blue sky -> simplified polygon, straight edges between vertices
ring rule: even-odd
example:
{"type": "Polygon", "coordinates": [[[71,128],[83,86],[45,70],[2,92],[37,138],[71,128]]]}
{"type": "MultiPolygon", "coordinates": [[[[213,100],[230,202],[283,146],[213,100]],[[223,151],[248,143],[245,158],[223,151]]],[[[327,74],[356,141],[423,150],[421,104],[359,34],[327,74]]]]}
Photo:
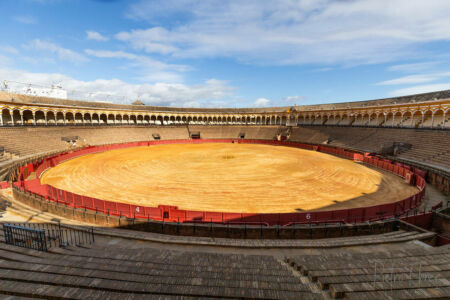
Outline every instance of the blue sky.
{"type": "Polygon", "coordinates": [[[450,89],[450,0],[367,0],[363,1],[301,0],[229,0],[167,0],[163,1],[123,0],[1,0],[0,7],[2,14],[2,34],[0,38],[0,80],[9,80],[9,88],[22,89],[18,82],[47,86],[58,84],[68,91],[71,98],[129,103],[139,98],[148,105],[219,107],[282,106],[364,100],[439,90],[450,89]]]}

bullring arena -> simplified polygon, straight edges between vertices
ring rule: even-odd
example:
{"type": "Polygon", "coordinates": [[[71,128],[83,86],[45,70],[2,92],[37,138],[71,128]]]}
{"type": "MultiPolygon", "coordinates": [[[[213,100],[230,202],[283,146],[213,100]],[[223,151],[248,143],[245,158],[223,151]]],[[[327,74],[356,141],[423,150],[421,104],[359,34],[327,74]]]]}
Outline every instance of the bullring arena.
{"type": "Polygon", "coordinates": [[[344,159],[322,153],[294,148],[232,143],[207,143],[205,144],[178,144],[122,149],[87,155],[67,161],[48,171],[40,178],[42,183],[85,196],[112,201],[145,206],[157,206],[161,204],[168,204],[187,210],[193,210],[256,213],[285,213],[301,211],[324,210],[370,206],[388,203],[411,196],[417,192],[417,188],[411,186],[398,177],[387,172],[378,171],[344,159]]]}
{"type": "Polygon", "coordinates": [[[37,97],[0,92],[0,189],[2,230],[0,234],[0,298],[89,299],[394,299],[449,299],[450,221],[448,205],[450,154],[450,90],[431,93],[365,101],[289,107],[227,109],[156,107],[37,97]]]}

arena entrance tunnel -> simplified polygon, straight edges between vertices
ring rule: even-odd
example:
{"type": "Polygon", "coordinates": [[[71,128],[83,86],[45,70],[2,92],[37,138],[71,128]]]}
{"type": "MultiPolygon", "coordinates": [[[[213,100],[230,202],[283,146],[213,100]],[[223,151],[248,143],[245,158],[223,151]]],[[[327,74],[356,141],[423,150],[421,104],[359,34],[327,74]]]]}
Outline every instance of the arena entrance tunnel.
{"type": "Polygon", "coordinates": [[[219,139],[215,140],[203,140],[163,140],[99,146],[92,146],[70,152],[62,153],[44,158],[20,167],[18,179],[13,185],[20,190],[41,197],[46,200],[82,211],[90,210],[109,216],[115,216],[133,219],[144,219],[158,221],[182,223],[219,223],[233,225],[251,224],[269,226],[275,225],[286,226],[298,224],[335,223],[350,223],[381,220],[402,215],[415,210],[423,201],[425,189],[425,183],[423,171],[365,153],[361,153],[327,146],[297,143],[286,141],[219,139]],[[259,213],[208,211],[201,211],[181,209],[177,206],[169,205],[144,206],[105,200],[81,195],[57,188],[47,184],[41,184],[40,179],[45,171],[71,159],[89,154],[133,147],[146,147],[155,145],[174,144],[198,144],[200,143],[227,143],[254,144],[291,147],[326,153],[360,162],[364,164],[390,172],[402,178],[411,185],[418,187],[418,192],[404,199],[384,204],[346,209],[336,209],[324,211],[312,211],[285,213],[259,213]],[[31,172],[36,172],[36,179],[26,180],[31,172]]]}

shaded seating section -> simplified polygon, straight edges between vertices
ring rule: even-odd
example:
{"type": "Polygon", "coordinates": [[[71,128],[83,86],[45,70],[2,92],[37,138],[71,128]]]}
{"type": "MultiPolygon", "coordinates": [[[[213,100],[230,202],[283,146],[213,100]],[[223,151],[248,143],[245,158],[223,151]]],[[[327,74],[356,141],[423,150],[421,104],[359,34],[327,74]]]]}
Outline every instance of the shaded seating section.
{"type": "Polygon", "coordinates": [[[196,299],[204,297],[216,297],[232,299],[322,299],[321,294],[314,294],[308,284],[304,284],[293,274],[291,269],[271,256],[232,254],[215,254],[153,249],[149,248],[141,249],[118,248],[121,246],[108,246],[107,251],[103,248],[69,250],[55,249],[50,253],[15,247],[0,243],[0,293],[19,296],[61,299],[133,299],[171,299],[176,297],[186,299],[196,299]]]}
{"type": "Polygon", "coordinates": [[[190,125],[189,128],[192,131],[198,131],[201,133],[201,137],[205,139],[219,139],[224,138],[237,139],[240,133],[245,133],[245,139],[266,139],[273,140],[279,130],[280,126],[200,126],[190,125]]]}
{"type": "Polygon", "coordinates": [[[306,143],[323,144],[328,144],[334,146],[359,150],[370,152],[376,152],[380,151],[382,145],[391,145],[395,142],[402,142],[412,144],[412,149],[400,152],[397,157],[446,168],[450,168],[450,131],[440,131],[409,129],[392,129],[370,128],[334,127],[312,126],[292,128],[290,140],[306,143]]]}
{"type": "Polygon", "coordinates": [[[189,128],[192,131],[199,131],[203,139],[227,138],[238,138],[238,134],[242,131],[240,126],[200,126],[190,125],[189,128]]]}
{"type": "Polygon", "coordinates": [[[26,156],[42,152],[62,150],[67,148],[67,143],[62,141],[60,137],[64,135],[63,130],[42,128],[0,128],[0,145],[4,146],[5,151],[16,154],[20,156],[26,156]]]}
{"type": "Polygon", "coordinates": [[[323,255],[312,255],[286,258],[287,262],[313,282],[317,282],[322,289],[328,290],[333,298],[358,299],[426,299],[431,298],[448,299],[450,293],[450,247],[446,246],[438,248],[425,247],[414,244],[406,244],[400,249],[390,250],[388,244],[384,252],[357,253],[340,249],[331,254],[323,255]]]}
{"type": "Polygon", "coordinates": [[[87,126],[85,127],[39,128],[0,128],[0,145],[4,145],[5,151],[18,154],[20,156],[25,156],[54,151],[61,151],[66,149],[70,146],[67,142],[61,141],[61,137],[68,136],[79,136],[81,144],[95,145],[139,141],[145,141],[152,140],[152,133],[158,132],[162,139],[188,139],[188,133],[185,127],[158,127],[154,128],[144,127],[109,127],[103,128],[87,126]]]}
{"type": "MultiPolygon", "coordinates": [[[[7,128],[0,128],[0,144],[4,147],[7,152],[14,153],[22,157],[46,152],[67,150],[69,143],[61,141],[61,137],[68,136],[79,136],[79,145],[96,145],[142,141],[148,141],[153,140],[153,134],[159,133],[161,140],[184,139],[189,139],[189,133],[186,127],[182,126],[161,126],[155,127],[117,126],[103,127],[85,126],[81,127],[71,126],[56,128],[47,127],[7,128]]],[[[209,127],[201,126],[190,126],[190,131],[200,131],[202,138],[210,139],[215,138],[238,138],[239,132],[246,132],[246,138],[253,139],[274,139],[279,127],[275,126],[271,127],[249,126],[213,126],[209,127]]]]}

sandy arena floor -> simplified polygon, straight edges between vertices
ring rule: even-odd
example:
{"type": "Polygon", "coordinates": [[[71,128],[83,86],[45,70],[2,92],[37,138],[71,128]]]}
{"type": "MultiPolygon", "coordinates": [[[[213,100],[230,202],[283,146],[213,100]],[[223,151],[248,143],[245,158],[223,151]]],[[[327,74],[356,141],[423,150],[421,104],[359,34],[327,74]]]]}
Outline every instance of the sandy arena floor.
{"type": "Polygon", "coordinates": [[[164,145],[123,149],[88,155],[67,161],[44,173],[41,182],[79,194],[106,200],[150,206],[161,204],[177,206],[181,209],[232,212],[249,212],[258,213],[281,212],[295,212],[307,210],[328,210],[376,205],[401,200],[417,192],[416,188],[404,183],[401,178],[386,172],[372,169],[351,161],[322,153],[294,148],[245,144],[186,144],[182,145],[164,145]]]}

